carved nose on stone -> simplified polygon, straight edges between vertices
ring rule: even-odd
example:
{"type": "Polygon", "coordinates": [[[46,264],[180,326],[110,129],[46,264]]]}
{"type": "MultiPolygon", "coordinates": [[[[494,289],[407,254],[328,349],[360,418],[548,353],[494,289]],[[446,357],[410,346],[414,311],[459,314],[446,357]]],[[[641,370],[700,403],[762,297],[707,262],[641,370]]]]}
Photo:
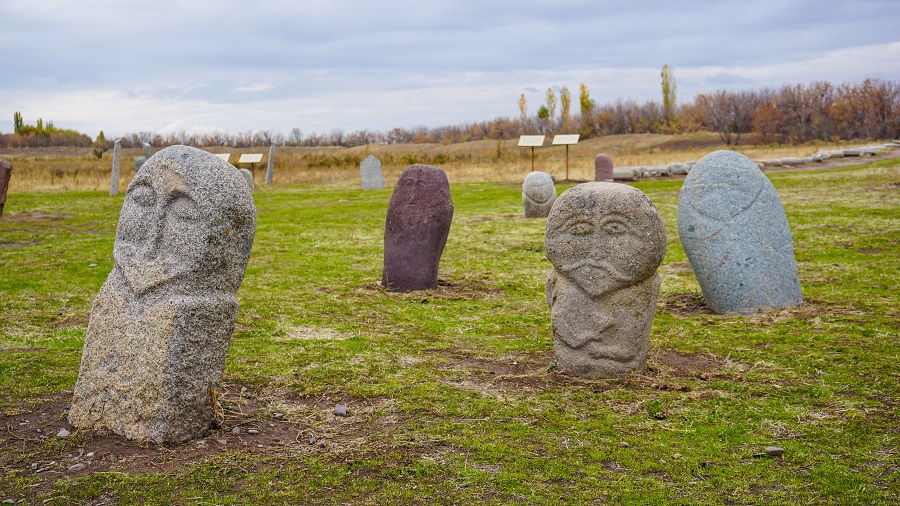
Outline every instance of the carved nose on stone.
{"type": "Polygon", "coordinates": [[[157,207],[154,211],[150,220],[147,241],[143,249],[145,259],[155,259],[159,256],[160,246],[163,230],[163,226],[165,218],[165,212],[161,207],[157,207]]]}

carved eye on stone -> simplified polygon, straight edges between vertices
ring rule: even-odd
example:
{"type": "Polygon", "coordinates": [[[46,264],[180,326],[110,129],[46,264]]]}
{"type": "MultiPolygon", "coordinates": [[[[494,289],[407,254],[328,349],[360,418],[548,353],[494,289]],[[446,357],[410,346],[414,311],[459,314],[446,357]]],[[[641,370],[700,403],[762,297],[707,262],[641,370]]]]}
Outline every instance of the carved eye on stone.
{"type": "Polygon", "coordinates": [[[584,235],[592,233],[594,230],[594,226],[591,222],[583,220],[575,220],[568,223],[565,228],[565,231],[574,235],[584,235]]]}
{"type": "Polygon", "coordinates": [[[172,209],[176,216],[182,219],[191,220],[195,219],[198,217],[196,204],[188,197],[183,195],[176,198],[172,205],[172,209]]]}
{"type": "Polygon", "coordinates": [[[131,198],[139,205],[145,207],[155,205],[156,197],[154,190],[150,186],[143,184],[134,187],[130,193],[131,198]]]}
{"type": "Polygon", "coordinates": [[[611,235],[622,235],[628,231],[628,226],[624,222],[617,220],[611,220],[603,225],[603,230],[607,233],[611,235]]]}

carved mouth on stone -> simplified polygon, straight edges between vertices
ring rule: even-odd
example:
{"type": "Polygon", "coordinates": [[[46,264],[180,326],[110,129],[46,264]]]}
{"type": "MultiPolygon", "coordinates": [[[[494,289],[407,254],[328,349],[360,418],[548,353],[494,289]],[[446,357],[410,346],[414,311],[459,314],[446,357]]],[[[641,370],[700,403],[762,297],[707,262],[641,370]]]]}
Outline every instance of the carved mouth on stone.
{"type": "Polygon", "coordinates": [[[627,286],[634,282],[633,277],[621,272],[608,261],[587,259],[564,266],[560,269],[567,274],[569,278],[590,295],[594,297],[607,293],[613,290],[627,286]]]}
{"type": "Polygon", "coordinates": [[[142,294],[184,273],[185,269],[179,269],[178,264],[165,257],[157,258],[151,260],[136,258],[139,254],[135,248],[126,248],[122,255],[114,253],[115,264],[120,267],[125,278],[134,293],[142,294]]]}

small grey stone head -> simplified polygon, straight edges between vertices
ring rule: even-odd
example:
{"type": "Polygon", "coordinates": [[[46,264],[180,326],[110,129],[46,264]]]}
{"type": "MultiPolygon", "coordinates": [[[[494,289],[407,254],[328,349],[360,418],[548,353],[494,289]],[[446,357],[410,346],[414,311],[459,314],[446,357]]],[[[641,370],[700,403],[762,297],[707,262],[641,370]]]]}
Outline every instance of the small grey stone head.
{"type": "Polygon", "coordinates": [[[523,183],[523,203],[525,216],[531,218],[536,217],[545,218],[549,213],[557,197],[553,179],[550,175],[539,171],[528,173],[523,183]]]}
{"type": "Polygon", "coordinates": [[[243,178],[232,166],[213,155],[201,150],[184,146],[172,146],[159,151],[145,162],[129,185],[120,216],[113,253],[115,268],[120,269],[134,294],[141,295],[162,286],[171,294],[200,295],[214,291],[236,292],[243,278],[254,238],[256,217],[252,196],[243,178]]]}
{"type": "Polygon", "coordinates": [[[587,293],[594,297],[637,283],[654,275],[666,252],[666,238],[664,225],[653,203],[640,191],[630,186],[616,183],[592,182],[578,185],[566,191],[558,198],[549,215],[545,240],[546,255],[555,269],[578,285],[587,293]]]}

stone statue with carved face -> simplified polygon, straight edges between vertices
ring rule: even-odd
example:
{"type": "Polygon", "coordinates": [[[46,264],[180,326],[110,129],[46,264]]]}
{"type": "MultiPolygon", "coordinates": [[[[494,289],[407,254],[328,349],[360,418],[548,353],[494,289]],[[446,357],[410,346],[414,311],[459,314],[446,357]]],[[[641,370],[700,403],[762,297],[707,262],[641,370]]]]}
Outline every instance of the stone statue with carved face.
{"type": "Polygon", "coordinates": [[[547,279],[546,296],[550,309],[557,366],[562,373],[593,379],[612,377],[634,370],[641,371],[645,366],[652,321],[660,288],[660,279],[656,271],[666,253],[666,237],[664,225],[654,205],[640,190],[618,183],[592,182],[578,185],[566,191],[557,199],[548,218],[545,240],[545,252],[553,267],[547,279]]]}
{"type": "Polygon", "coordinates": [[[182,442],[203,434],[212,423],[219,384],[238,309],[236,293],[243,279],[255,234],[256,214],[252,196],[243,178],[231,165],[204,151],[184,146],[173,146],[157,152],[143,165],[129,185],[120,216],[113,251],[114,267],[93,303],[69,421],[75,426],[116,433],[131,439],[158,442],[182,442]]]}

